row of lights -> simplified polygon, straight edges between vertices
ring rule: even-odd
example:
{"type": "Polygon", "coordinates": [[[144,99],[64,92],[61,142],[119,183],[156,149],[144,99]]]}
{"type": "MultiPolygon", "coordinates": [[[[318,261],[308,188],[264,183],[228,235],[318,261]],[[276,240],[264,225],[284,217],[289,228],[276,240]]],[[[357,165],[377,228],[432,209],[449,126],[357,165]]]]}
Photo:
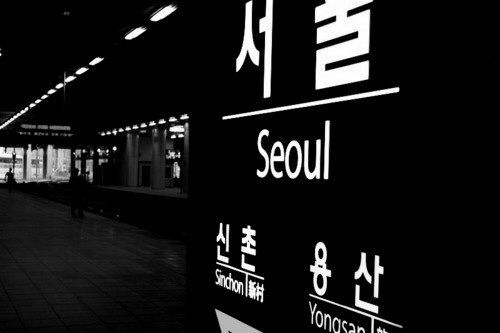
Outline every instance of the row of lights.
{"type": "MultiPolygon", "coordinates": [[[[114,130],[102,131],[99,135],[104,136],[117,135],[118,133],[129,132],[135,130],[140,130],[149,127],[153,127],[159,125],[163,125],[167,123],[166,119],[161,119],[157,121],[144,122],[139,124],[112,129],[114,130]]],[[[179,138],[184,138],[184,125],[172,125],[169,129],[170,133],[175,133],[170,136],[172,139],[179,138]]],[[[169,117],[168,122],[172,124],[177,122],[179,120],[175,117],[169,117]]],[[[182,114],[179,119],[182,120],[188,120],[189,116],[186,114],[182,114]]]]}
{"type": "MultiPolygon", "coordinates": [[[[2,124],[0,126],[0,130],[1,130],[20,117],[26,113],[30,110],[34,108],[40,103],[52,95],[65,86],[65,84],[74,81],[78,76],[83,74],[89,70],[89,67],[85,66],[77,70],[74,74],[69,76],[65,78],[64,82],[58,83],[55,87],[50,89],[38,99],[31,103],[23,109],[18,112],[13,116],[2,124]]],[[[165,18],[171,14],[177,9],[176,5],[171,4],[167,6],[163,7],[153,14],[150,18],[150,22],[157,22],[165,18]]],[[[132,30],[125,35],[125,40],[131,40],[137,37],[143,33],[147,30],[145,27],[139,27],[132,30]]],[[[105,59],[101,57],[97,57],[88,63],[90,66],[94,66],[98,64],[105,59]]]]}

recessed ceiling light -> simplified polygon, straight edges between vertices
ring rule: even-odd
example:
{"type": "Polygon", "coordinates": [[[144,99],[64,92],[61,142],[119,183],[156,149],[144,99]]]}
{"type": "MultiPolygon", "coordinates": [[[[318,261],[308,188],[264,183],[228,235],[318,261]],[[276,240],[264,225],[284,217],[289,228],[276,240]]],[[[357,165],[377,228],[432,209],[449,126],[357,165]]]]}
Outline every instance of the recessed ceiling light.
{"type": "Polygon", "coordinates": [[[97,57],[93,59],[89,64],[89,65],[94,66],[98,64],[99,63],[104,60],[104,59],[100,57],[97,57]]]}
{"type": "Polygon", "coordinates": [[[129,32],[125,37],[126,40],[130,40],[134,39],[139,36],[146,31],[146,28],[144,27],[138,27],[129,32]]]}
{"type": "Polygon", "coordinates": [[[87,70],[88,72],[88,68],[87,67],[83,67],[79,69],[76,71],[77,76],[78,75],[80,75],[86,72],[87,70]]]}
{"type": "Polygon", "coordinates": [[[153,22],[157,22],[163,19],[173,13],[177,8],[175,5],[170,5],[163,8],[162,8],[153,14],[150,19],[153,22]]]}

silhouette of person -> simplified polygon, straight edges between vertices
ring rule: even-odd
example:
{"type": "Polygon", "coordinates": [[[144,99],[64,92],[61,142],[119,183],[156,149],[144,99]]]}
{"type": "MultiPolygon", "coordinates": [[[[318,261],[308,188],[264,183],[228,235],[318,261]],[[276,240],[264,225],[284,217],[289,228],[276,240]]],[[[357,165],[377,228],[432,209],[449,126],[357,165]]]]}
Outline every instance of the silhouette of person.
{"type": "Polygon", "coordinates": [[[71,214],[73,218],[79,217],[83,217],[84,201],[84,189],[86,181],[84,175],[79,173],[79,169],[75,168],[72,173],[69,182],[71,189],[71,214]]]}
{"type": "Polygon", "coordinates": [[[4,179],[6,182],[9,192],[12,192],[12,189],[15,183],[15,177],[13,171],[12,173],[12,168],[9,168],[9,170],[5,175],[4,179]]]}

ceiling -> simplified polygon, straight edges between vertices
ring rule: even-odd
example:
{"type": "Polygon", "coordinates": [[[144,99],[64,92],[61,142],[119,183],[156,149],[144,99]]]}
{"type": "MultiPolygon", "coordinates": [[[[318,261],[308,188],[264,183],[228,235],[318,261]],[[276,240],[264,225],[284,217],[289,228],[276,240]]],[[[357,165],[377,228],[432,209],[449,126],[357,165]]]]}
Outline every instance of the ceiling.
{"type": "MultiPolygon", "coordinates": [[[[26,6],[25,2],[0,2],[0,124],[38,98],[63,80],[64,72],[71,74],[97,56],[105,57],[104,61],[75,81],[68,83],[64,100],[60,90],[11,125],[21,122],[57,122],[68,123],[93,131],[141,117],[148,118],[160,113],[157,106],[171,93],[174,97],[177,85],[173,83],[181,71],[177,63],[182,60],[182,39],[178,36],[181,25],[182,10],[178,10],[170,17],[157,23],[150,22],[149,17],[160,8],[173,2],[169,0],[160,2],[145,0],[138,2],[112,1],[51,1],[50,5],[40,2],[26,6]],[[143,25],[148,26],[148,32],[132,41],[124,41],[124,35],[133,28],[143,25]],[[159,95],[158,80],[166,81],[160,86],[163,93],[159,95]]],[[[174,2],[179,7],[179,0],[174,2]]]]}

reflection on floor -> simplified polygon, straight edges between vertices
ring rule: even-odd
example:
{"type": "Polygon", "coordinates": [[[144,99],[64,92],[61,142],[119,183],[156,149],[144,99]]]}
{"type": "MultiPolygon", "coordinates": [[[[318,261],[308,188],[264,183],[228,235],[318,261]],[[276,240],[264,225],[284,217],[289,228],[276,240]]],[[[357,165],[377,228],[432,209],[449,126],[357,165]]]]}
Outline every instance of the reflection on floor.
{"type": "Polygon", "coordinates": [[[27,331],[53,331],[57,332],[74,331],[96,332],[105,331],[148,331],[183,332],[185,316],[185,245],[180,241],[159,238],[148,232],[98,216],[87,213],[83,219],[70,219],[69,207],[20,192],[9,193],[5,188],[0,188],[0,330],[27,331]]]}

